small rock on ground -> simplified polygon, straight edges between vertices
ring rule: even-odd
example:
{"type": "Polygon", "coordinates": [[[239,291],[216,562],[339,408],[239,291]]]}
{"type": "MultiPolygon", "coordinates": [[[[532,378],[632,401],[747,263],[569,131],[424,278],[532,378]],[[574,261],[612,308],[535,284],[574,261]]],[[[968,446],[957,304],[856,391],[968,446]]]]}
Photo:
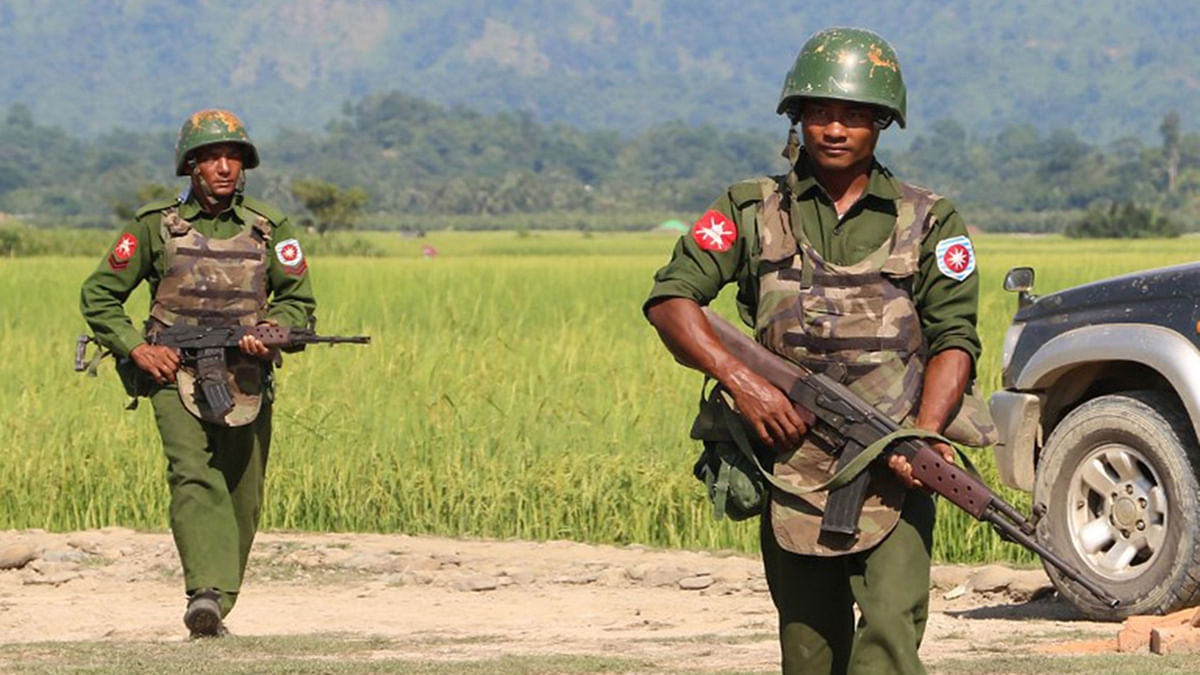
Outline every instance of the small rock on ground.
{"type": "Polygon", "coordinates": [[[20,569],[37,557],[37,552],[33,547],[25,544],[13,544],[0,548],[0,569],[20,569]]]}

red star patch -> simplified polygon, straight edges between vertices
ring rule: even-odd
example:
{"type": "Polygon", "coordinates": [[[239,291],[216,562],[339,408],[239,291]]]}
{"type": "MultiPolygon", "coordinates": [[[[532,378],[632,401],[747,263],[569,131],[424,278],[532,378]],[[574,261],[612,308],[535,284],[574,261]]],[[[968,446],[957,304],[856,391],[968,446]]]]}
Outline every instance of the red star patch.
{"type": "Polygon", "coordinates": [[[115,270],[122,270],[126,268],[137,250],[138,240],[132,233],[125,232],[114,246],[109,258],[110,267],[115,270]]]}
{"type": "Polygon", "coordinates": [[[693,238],[702,249],[719,252],[724,252],[730,249],[737,236],[737,228],[725,215],[716,210],[710,209],[695,223],[691,231],[693,238]]]}

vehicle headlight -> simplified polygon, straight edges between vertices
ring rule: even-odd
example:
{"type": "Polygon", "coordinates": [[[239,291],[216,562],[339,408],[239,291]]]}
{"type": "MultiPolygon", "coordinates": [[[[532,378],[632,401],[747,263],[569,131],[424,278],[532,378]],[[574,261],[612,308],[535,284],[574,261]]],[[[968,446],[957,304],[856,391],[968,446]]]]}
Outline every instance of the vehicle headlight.
{"type": "Polygon", "coordinates": [[[1002,369],[1007,370],[1020,337],[1026,324],[1024,323],[1013,323],[1007,330],[1003,341],[1002,354],[1002,369]]]}

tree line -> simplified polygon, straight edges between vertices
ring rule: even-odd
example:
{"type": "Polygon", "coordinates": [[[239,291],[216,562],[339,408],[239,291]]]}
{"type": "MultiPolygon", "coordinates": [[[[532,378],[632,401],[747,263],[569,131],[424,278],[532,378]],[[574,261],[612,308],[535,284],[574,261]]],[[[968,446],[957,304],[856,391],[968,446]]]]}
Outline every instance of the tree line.
{"type": "MultiPolygon", "coordinates": [[[[648,228],[661,216],[689,217],[703,210],[727,185],[739,179],[782,171],[784,132],[739,131],[671,122],[632,135],[535,122],[531,115],[506,112],[487,114],[461,106],[445,107],[396,91],[345,103],[341,115],[319,132],[284,130],[270,138],[256,138],[264,163],[250,175],[249,189],[322,230],[360,224],[373,227],[425,227],[452,221],[456,227],[496,227],[496,223],[555,222],[549,214],[572,214],[563,226],[648,228]]],[[[1169,111],[1147,131],[1105,145],[1093,144],[1064,128],[1044,132],[1032,123],[1006,127],[989,136],[971,136],[960,122],[946,118],[914,134],[907,147],[885,147],[879,154],[896,175],[954,198],[969,222],[993,231],[1066,231],[1084,219],[1117,221],[1138,215],[1153,234],[1193,228],[1200,211],[1200,134],[1182,134],[1177,113],[1169,111]]],[[[0,120],[0,210],[35,222],[109,225],[128,217],[139,201],[177,191],[182,182],[171,175],[173,134],[119,130],[88,140],[37,122],[26,107],[14,103],[0,120]]],[[[889,143],[912,132],[884,131],[889,143]]]]}

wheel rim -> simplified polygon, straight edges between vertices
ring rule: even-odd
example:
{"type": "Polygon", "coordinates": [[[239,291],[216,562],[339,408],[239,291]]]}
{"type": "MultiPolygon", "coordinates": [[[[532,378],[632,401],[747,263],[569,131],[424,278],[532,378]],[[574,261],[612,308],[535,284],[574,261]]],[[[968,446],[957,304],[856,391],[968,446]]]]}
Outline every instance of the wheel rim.
{"type": "Polygon", "coordinates": [[[1153,564],[1163,550],[1168,524],[1168,507],[1165,489],[1157,473],[1141,452],[1124,444],[1106,444],[1091,451],[1077,466],[1071,477],[1067,498],[1070,538],[1079,556],[1094,573],[1111,580],[1126,580],[1139,576],[1153,564]]]}

